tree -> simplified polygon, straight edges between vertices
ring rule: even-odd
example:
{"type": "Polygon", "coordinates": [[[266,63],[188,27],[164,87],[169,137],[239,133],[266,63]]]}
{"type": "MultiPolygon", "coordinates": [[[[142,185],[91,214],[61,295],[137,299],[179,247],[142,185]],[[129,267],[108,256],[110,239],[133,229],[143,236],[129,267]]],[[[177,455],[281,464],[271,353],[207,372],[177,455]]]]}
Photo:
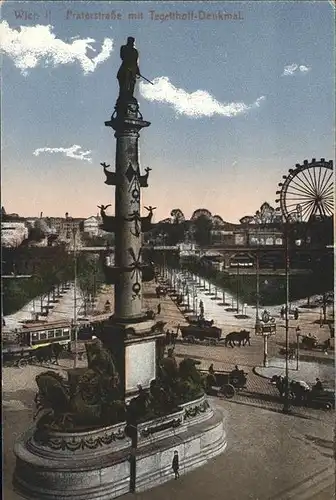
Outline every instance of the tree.
{"type": "Polygon", "coordinates": [[[249,224],[253,224],[255,221],[254,217],[248,215],[243,217],[239,220],[240,224],[244,225],[249,224]]]}
{"type": "Polygon", "coordinates": [[[177,209],[173,209],[170,214],[171,215],[173,224],[177,224],[181,223],[185,221],[185,217],[182,211],[178,208],[177,209]]]}
{"type": "Polygon", "coordinates": [[[193,222],[197,220],[200,216],[204,216],[210,219],[212,218],[212,215],[210,211],[206,209],[202,208],[198,208],[200,209],[195,210],[192,215],[190,220],[193,222]]]}
{"type": "Polygon", "coordinates": [[[91,256],[79,255],[77,262],[77,280],[82,296],[84,304],[84,315],[86,315],[88,311],[88,305],[93,302],[95,297],[96,297],[97,291],[104,279],[101,263],[95,256],[91,256]]]}
{"type": "Polygon", "coordinates": [[[195,239],[197,243],[201,246],[206,246],[210,244],[211,240],[211,232],[213,225],[211,218],[206,215],[200,215],[194,220],[193,224],[195,228],[195,239]]]}

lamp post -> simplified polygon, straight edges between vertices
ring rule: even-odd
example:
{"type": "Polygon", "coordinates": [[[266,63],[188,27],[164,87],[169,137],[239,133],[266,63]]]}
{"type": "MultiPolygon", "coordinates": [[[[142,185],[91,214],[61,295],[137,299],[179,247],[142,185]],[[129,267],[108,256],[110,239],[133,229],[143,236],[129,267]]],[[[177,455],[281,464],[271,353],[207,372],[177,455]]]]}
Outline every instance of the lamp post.
{"type": "Polygon", "coordinates": [[[264,352],[263,365],[264,367],[268,367],[268,333],[264,333],[263,335],[264,343],[264,352]]]}
{"type": "Polygon", "coordinates": [[[288,360],[289,350],[289,274],[290,270],[289,261],[289,241],[288,226],[288,222],[285,222],[285,265],[286,287],[286,299],[285,322],[285,334],[286,344],[285,367],[285,397],[283,409],[283,413],[290,413],[289,398],[289,358],[288,360]]]}
{"type": "Polygon", "coordinates": [[[237,314],[239,314],[239,275],[240,277],[239,270],[239,262],[237,262],[237,291],[236,289],[237,297],[237,314]]]}
{"type": "Polygon", "coordinates": [[[259,330],[260,326],[259,313],[259,299],[260,295],[259,288],[259,256],[257,252],[256,257],[256,316],[255,325],[256,331],[259,330]]]}
{"type": "Polygon", "coordinates": [[[300,326],[297,326],[296,331],[297,341],[296,358],[296,369],[298,372],[299,368],[299,340],[301,333],[301,331],[300,326]]]}
{"type": "Polygon", "coordinates": [[[73,231],[73,236],[74,248],[73,246],[74,254],[74,309],[73,313],[74,319],[73,317],[74,325],[74,339],[75,349],[74,364],[74,368],[78,367],[77,366],[78,335],[77,324],[77,253],[76,234],[74,228],[73,231]]]}
{"type": "Polygon", "coordinates": [[[189,312],[190,309],[190,303],[189,288],[187,284],[186,288],[187,302],[187,306],[189,312]]]}

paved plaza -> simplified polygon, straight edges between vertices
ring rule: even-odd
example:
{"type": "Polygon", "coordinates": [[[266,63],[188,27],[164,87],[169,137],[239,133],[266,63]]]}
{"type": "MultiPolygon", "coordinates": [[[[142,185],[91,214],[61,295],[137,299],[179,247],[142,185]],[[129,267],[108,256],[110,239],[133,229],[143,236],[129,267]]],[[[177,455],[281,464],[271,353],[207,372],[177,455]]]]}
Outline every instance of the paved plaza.
{"type": "MultiPolygon", "coordinates": [[[[255,406],[240,400],[215,399],[213,403],[219,405],[229,413],[228,447],[227,451],[201,468],[184,476],[181,462],[181,477],[179,481],[171,481],[150,491],[133,495],[125,495],[125,499],[137,498],[145,500],[162,500],[194,498],[198,500],[225,498],[229,500],[302,500],[306,499],[329,500],[333,498],[334,486],[333,432],[334,416],[332,412],[312,410],[306,415],[284,415],[276,409],[268,408],[262,405],[255,406]]],[[[15,462],[12,450],[15,438],[31,424],[33,412],[33,398],[35,393],[34,380],[35,375],[46,368],[28,367],[23,370],[8,368],[4,370],[3,390],[4,458],[4,500],[21,500],[20,496],[13,492],[11,482],[15,462]]]]}
{"type": "MultiPolygon", "coordinates": [[[[125,495],[125,499],[162,500],[194,498],[198,500],[225,498],[229,500],[328,500],[334,497],[334,470],[333,446],[334,412],[296,407],[291,415],[284,415],[277,391],[268,378],[259,376],[255,372],[255,367],[262,364],[263,339],[252,335],[251,346],[230,348],[176,343],[175,354],[178,359],[188,356],[198,359],[205,370],[213,362],[215,369],[230,370],[237,364],[248,373],[247,389],[240,392],[231,400],[217,398],[212,401],[226,410],[229,415],[229,430],[227,451],[203,467],[184,476],[182,463],[180,481],[172,481],[144,493],[125,495]]],[[[16,437],[32,423],[34,397],[36,392],[35,375],[51,367],[28,366],[22,369],[6,367],[3,371],[4,474],[4,500],[21,500],[20,496],[13,492],[11,482],[15,461],[13,453],[13,443],[16,437]]],[[[154,283],[147,283],[144,292],[144,306],[157,311],[157,304],[161,303],[161,313],[157,318],[166,322],[166,327],[173,330],[186,322],[182,312],[168,296],[157,299],[154,283]]],[[[243,320],[235,318],[234,313],[226,311],[208,296],[199,291],[199,296],[203,299],[207,317],[213,317],[227,332],[242,326],[252,328],[253,322],[250,318],[243,320]]],[[[299,323],[309,325],[323,338],[328,336],[327,327],[320,328],[314,323],[318,312],[303,311],[299,323]]],[[[98,298],[97,309],[102,308],[107,299],[113,304],[113,295],[111,287],[106,287],[98,298]]],[[[276,369],[272,361],[279,349],[277,336],[271,338],[269,347],[271,370],[276,369]]],[[[73,291],[69,290],[64,308],[61,301],[58,306],[60,312],[71,311],[73,291]]],[[[73,366],[73,360],[61,358],[59,367],[51,366],[61,372],[73,366]]],[[[278,331],[281,335],[281,321],[278,331]]],[[[332,366],[322,365],[330,370],[332,366]]]]}

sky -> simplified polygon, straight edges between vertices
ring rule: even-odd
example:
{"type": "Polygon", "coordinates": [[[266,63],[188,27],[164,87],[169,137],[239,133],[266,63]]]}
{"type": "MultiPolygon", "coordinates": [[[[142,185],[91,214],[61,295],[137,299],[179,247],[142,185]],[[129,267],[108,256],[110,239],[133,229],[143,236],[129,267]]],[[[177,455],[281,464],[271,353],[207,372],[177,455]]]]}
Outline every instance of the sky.
{"type": "Polygon", "coordinates": [[[141,74],[155,83],[138,82],[135,93],[144,119],[151,122],[151,126],[141,131],[139,145],[141,169],[151,167],[149,187],[142,190],[142,205],[156,206],[155,221],[168,217],[172,209],[180,208],[188,218],[197,208],[206,208],[229,222],[237,222],[242,216],[253,214],[265,200],[275,206],[277,185],[293,165],[314,158],[334,159],[334,34],[335,8],[332,2],[99,2],[6,2],[2,3],[2,19],[0,23],[0,46],[2,57],[2,204],[7,211],[26,216],[63,216],[67,212],[74,217],[85,217],[98,213],[97,205],[112,203],[110,214],[114,212],[114,187],[105,185],[105,177],[100,162],[107,162],[114,171],[115,145],[113,130],[104,125],[113,112],[118,93],[117,72],[120,65],[119,49],[130,35],[136,39],[141,74]]]}

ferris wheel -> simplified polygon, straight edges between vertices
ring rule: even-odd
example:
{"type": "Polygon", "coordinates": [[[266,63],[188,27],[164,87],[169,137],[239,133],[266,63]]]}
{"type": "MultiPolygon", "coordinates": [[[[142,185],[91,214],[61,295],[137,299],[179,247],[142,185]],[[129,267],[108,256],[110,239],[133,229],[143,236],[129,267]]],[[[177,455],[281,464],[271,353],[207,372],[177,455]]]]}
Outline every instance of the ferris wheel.
{"type": "Polygon", "coordinates": [[[296,164],[295,168],[289,169],[289,174],[283,176],[284,181],[277,184],[281,188],[275,193],[281,196],[275,201],[281,205],[279,207],[286,222],[306,222],[314,220],[321,220],[332,216],[334,211],[334,193],[333,160],[327,161],[323,158],[320,160],[312,159],[312,161],[304,160],[303,164],[296,164]]]}

